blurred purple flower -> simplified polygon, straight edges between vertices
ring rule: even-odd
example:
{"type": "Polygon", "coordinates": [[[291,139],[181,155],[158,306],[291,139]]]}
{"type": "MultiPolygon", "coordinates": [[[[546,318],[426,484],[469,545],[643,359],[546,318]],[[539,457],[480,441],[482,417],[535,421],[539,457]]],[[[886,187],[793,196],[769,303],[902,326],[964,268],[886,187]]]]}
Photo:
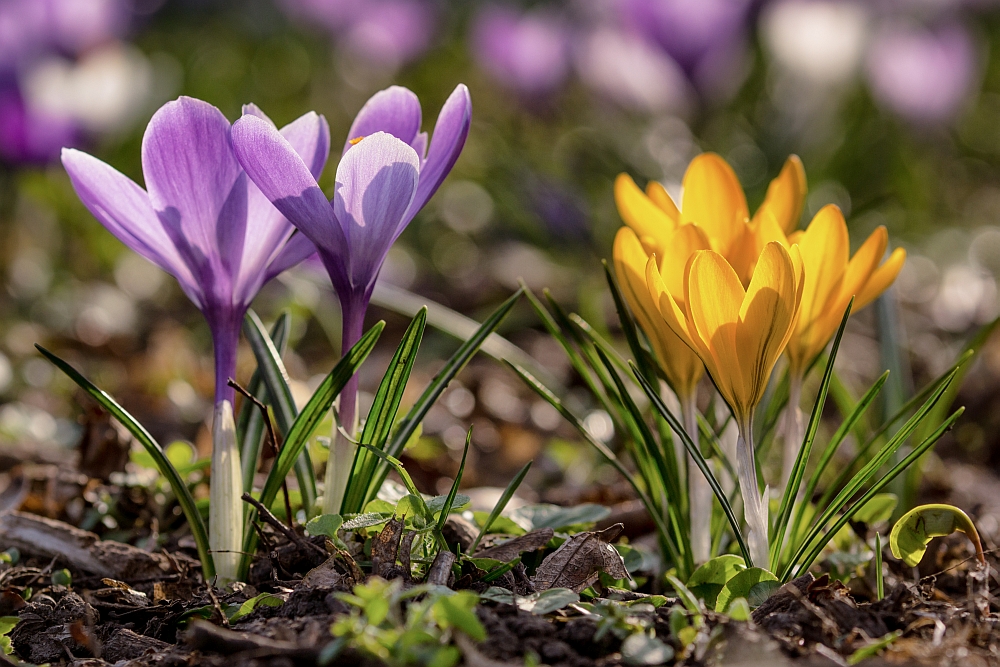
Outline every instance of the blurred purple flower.
{"type": "Polygon", "coordinates": [[[551,93],[565,82],[569,72],[569,57],[570,29],[559,16],[541,11],[535,11],[522,14],[505,7],[487,7],[476,17],[471,37],[473,53],[480,66],[502,84],[526,96],[535,96],[551,93]]]}
{"type": "MultiPolygon", "coordinates": [[[[233,400],[233,390],[226,381],[235,374],[238,339],[243,317],[253,298],[266,282],[315,252],[314,246],[285,219],[243,172],[233,152],[230,123],[217,108],[200,100],[182,97],[161,107],[149,122],[142,142],[142,162],[146,191],[112,167],[86,153],[65,148],[61,158],[77,194],[94,216],[126,245],[174,276],[188,296],[205,315],[212,333],[215,351],[216,403],[233,400]]],[[[280,135],[309,174],[319,176],[329,154],[329,129],[324,117],[310,112],[282,129],[280,135]]],[[[278,134],[270,120],[256,107],[249,104],[243,112],[278,134]]]]}
{"type": "Polygon", "coordinates": [[[692,82],[702,93],[717,96],[728,96],[735,92],[748,70],[746,63],[748,57],[747,34],[751,0],[622,0],[625,20],[628,25],[658,45],[681,66],[692,82]]]}
{"type": "Polygon", "coordinates": [[[429,48],[435,27],[435,16],[433,8],[426,0],[283,0],[282,5],[288,14],[306,25],[318,24],[333,37],[341,39],[349,51],[385,69],[394,69],[420,56],[429,48]]]}
{"type": "Polygon", "coordinates": [[[47,52],[54,51],[75,55],[120,35],[127,25],[131,8],[131,0],[1,0],[0,5],[0,68],[10,68],[22,66],[29,60],[47,52]]]}
{"type": "MultiPolygon", "coordinates": [[[[378,273],[393,242],[435,192],[456,161],[467,137],[471,118],[471,103],[467,88],[460,84],[442,107],[431,141],[421,130],[421,107],[416,95],[407,89],[393,86],[376,94],[365,104],[353,122],[336,172],[334,200],[328,201],[316,182],[317,174],[308,169],[299,155],[271,126],[254,117],[244,116],[233,126],[233,142],[237,157],[251,179],[285,216],[314,243],[339,298],[343,315],[342,352],[348,351],[363,333],[363,322],[378,273]]],[[[343,424],[354,424],[356,378],[342,393],[340,413],[343,424]]]]}
{"type": "Polygon", "coordinates": [[[867,75],[873,96],[879,105],[913,122],[920,123],[933,123],[946,122],[954,118],[973,93],[980,74],[976,48],[968,31],[958,24],[950,23],[934,29],[926,29],[909,24],[893,22],[883,25],[874,36],[867,58],[867,75]]]}
{"type": "Polygon", "coordinates": [[[36,112],[29,109],[16,85],[0,86],[0,161],[16,163],[43,164],[57,155],[62,147],[77,143],[79,136],[79,127],[72,119],[36,112]]]}

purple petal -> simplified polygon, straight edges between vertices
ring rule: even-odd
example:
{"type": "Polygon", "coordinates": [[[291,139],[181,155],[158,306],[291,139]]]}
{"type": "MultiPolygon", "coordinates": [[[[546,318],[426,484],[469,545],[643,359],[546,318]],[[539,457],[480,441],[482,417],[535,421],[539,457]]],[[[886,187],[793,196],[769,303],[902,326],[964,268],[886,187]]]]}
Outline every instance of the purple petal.
{"type": "Polygon", "coordinates": [[[468,88],[463,84],[459,84],[450,96],[441,110],[435,125],[426,160],[420,173],[420,182],[413,202],[396,235],[396,237],[433,195],[455,164],[467,138],[471,121],[472,106],[468,88]]]}
{"type": "MultiPolygon", "coordinates": [[[[316,250],[307,238],[304,243],[311,251],[301,256],[295,252],[285,254],[285,245],[295,231],[294,227],[258,188],[255,184],[250,183],[248,193],[249,197],[247,235],[239,278],[236,282],[239,292],[236,298],[248,304],[265,282],[316,250]],[[281,255],[279,266],[272,265],[279,260],[281,255]]],[[[324,117],[310,112],[280,130],[280,134],[288,140],[292,147],[310,166],[311,173],[317,178],[322,172],[330,149],[329,127],[324,117]]],[[[255,105],[245,105],[244,114],[254,116],[274,127],[269,118],[255,105]]]]}
{"type": "Polygon", "coordinates": [[[303,233],[297,233],[291,236],[271,261],[266,270],[262,284],[268,281],[316,254],[316,247],[303,233]]]}
{"type": "Polygon", "coordinates": [[[386,254],[415,195],[419,178],[419,159],[415,151],[406,143],[386,133],[379,132],[367,137],[346,153],[337,169],[334,211],[347,236],[349,253],[349,276],[353,290],[367,290],[374,282],[386,254]]]}
{"type": "Polygon", "coordinates": [[[340,253],[344,247],[344,237],[329,203],[306,164],[293,147],[271,124],[252,115],[242,116],[232,127],[233,145],[237,158],[250,178],[284,216],[320,248],[332,253],[340,253]]]}
{"type": "Polygon", "coordinates": [[[415,94],[404,87],[392,86],[373,95],[360,110],[353,122],[343,149],[344,155],[351,147],[351,140],[370,135],[380,131],[389,133],[408,144],[413,144],[420,130],[422,116],[419,100],[415,94]]]}
{"type": "Polygon", "coordinates": [[[148,126],[142,143],[142,164],[150,200],[170,237],[203,286],[212,286],[212,291],[223,297],[228,288],[220,282],[237,272],[242,255],[247,209],[245,180],[241,179],[241,170],[231,148],[229,123],[219,110],[207,103],[186,96],[164,105],[155,113],[148,126]]]}
{"type": "Polygon", "coordinates": [[[62,162],[80,199],[95,217],[124,244],[175,276],[191,299],[201,307],[202,301],[196,281],[165,231],[144,190],[118,171],[94,157],[73,149],[63,149],[62,162]]]}

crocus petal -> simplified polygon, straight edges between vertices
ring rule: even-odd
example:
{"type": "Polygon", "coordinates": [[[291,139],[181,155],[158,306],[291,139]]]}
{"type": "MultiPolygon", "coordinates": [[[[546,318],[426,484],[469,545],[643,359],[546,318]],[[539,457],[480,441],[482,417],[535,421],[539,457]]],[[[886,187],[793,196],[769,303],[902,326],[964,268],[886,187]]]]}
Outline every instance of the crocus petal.
{"type": "Polygon", "coordinates": [[[698,357],[663,321],[646,283],[645,268],[648,257],[635,233],[627,227],[622,227],[616,235],[613,249],[614,265],[621,289],[629,306],[652,345],[670,385],[679,396],[690,396],[703,372],[703,365],[698,357]]]}
{"type": "Polygon", "coordinates": [[[232,127],[233,146],[238,160],[254,183],[284,216],[301,231],[322,251],[336,255],[346,251],[344,236],[329,203],[306,164],[288,141],[269,123],[253,115],[244,115],[232,127]]]}
{"type": "Polygon", "coordinates": [[[614,190],[615,201],[622,220],[641,238],[650,238],[656,248],[647,248],[647,252],[657,250],[663,246],[670,234],[677,226],[676,219],[672,219],[660,208],[639,188],[628,174],[622,173],[615,179],[614,190]]]}
{"type": "Polygon", "coordinates": [[[421,168],[418,188],[411,206],[397,232],[397,236],[434,194],[456,162],[464,146],[470,128],[472,108],[470,95],[467,87],[463,84],[459,84],[443,106],[436,121],[426,158],[421,168]]]}
{"type": "Polygon", "coordinates": [[[655,257],[650,257],[646,265],[646,279],[647,287],[662,318],[671,330],[693,350],[703,356],[704,347],[691,327],[685,310],[666,288],[658,269],[655,257]]]}
{"type": "Polygon", "coordinates": [[[703,229],[694,224],[688,224],[680,227],[666,238],[659,251],[658,259],[660,273],[667,288],[676,299],[683,303],[685,291],[686,272],[690,258],[696,251],[712,249],[710,240],[703,229]]]}
{"type": "Polygon", "coordinates": [[[830,309],[841,285],[848,265],[850,243],[846,223],[840,210],[835,205],[826,205],[818,212],[811,222],[798,245],[805,265],[808,269],[804,286],[802,306],[798,328],[799,334],[806,335],[830,309]]]}
{"type": "MultiPolygon", "coordinates": [[[[422,119],[422,113],[419,100],[413,92],[404,87],[393,86],[376,93],[367,101],[355,118],[349,131],[343,150],[344,155],[352,147],[351,141],[379,132],[386,132],[409,144],[413,144],[420,130],[422,119]]],[[[423,153],[418,152],[422,158],[423,153]]]]}
{"type": "MultiPolygon", "coordinates": [[[[301,260],[315,252],[313,244],[306,239],[300,240],[287,253],[285,245],[296,229],[270,201],[256,185],[251,183],[248,189],[248,220],[246,237],[239,277],[236,283],[240,293],[235,297],[248,304],[266,281],[293,265],[292,260],[297,257],[301,260]],[[281,260],[278,266],[272,265],[280,255],[281,260]]],[[[324,117],[311,111],[281,129],[280,133],[304,161],[314,177],[318,178],[324,168],[330,147],[329,127],[324,117]]],[[[273,126],[268,117],[254,105],[245,105],[244,112],[273,126]]]]}
{"type": "Polygon", "coordinates": [[[62,149],[62,162],[80,199],[93,215],[124,244],[176,277],[184,290],[197,305],[201,306],[201,296],[193,276],[166,233],[144,190],[118,171],[94,157],[74,149],[62,149]]]}
{"type": "Polygon", "coordinates": [[[712,153],[702,153],[692,161],[684,175],[680,224],[694,223],[705,228],[717,251],[725,256],[742,235],[743,224],[749,217],[744,192],[732,168],[719,155],[712,153]]]}
{"type": "Polygon", "coordinates": [[[692,259],[688,270],[687,307],[691,323],[703,345],[711,355],[710,360],[703,357],[720,391],[734,410],[738,419],[746,418],[748,406],[742,388],[744,384],[741,357],[742,348],[737,348],[737,331],[745,293],[742,285],[734,270],[720,254],[709,250],[696,252],[692,259]]]}
{"type": "Polygon", "coordinates": [[[303,233],[296,233],[291,236],[274,256],[266,267],[261,284],[265,283],[289,269],[311,257],[317,252],[315,245],[303,233]]]}
{"type": "Polygon", "coordinates": [[[336,217],[342,226],[348,241],[351,285],[354,290],[367,290],[373,282],[394,239],[396,231],[415,195],[419,176],[419,159],[415,151],[406,143],[387,133],[379,132],[367,137],[344,155],[338,167],[336,179],[336,192],[333,204],[336,217]]]}
{"type": "Polygon", "coordinates": [[[235,273],[241,256],[246,220],[246,185],[231,147],[229,122],[217,108],[200,100],[183,97],[164,105],[153,116],[143,137],[142,148],[143,171],[150,200],[170,237],[203,286],[210,284],[222,295],[228,289],[217,282],[219,277],[235,273]]]}
{"type": "Polygon", "coordinates": [[[657,181],[648,181],[646,189],[646,193],[649,198],[674,221],[679,221],[680,217],[679,208],[662,184],[657,181]]]}
{"type": "Polygon", "coordinates": [[[860,308],[868,304],[884,292],[894,281],[904,265],[906,257],[906,251],[902,248],[896,248],[884,263],[875,270],[856,300],[857,307],[860,308]]]}
{"type": "MultiPolygon", "coordinates": [[[[888,232],[884,226],[878,226],[869,236],[850,260],[847,266],[844,280],[841,286],[841,298],[847,301],[853,296],[860,296],[872,275],[876,271],[884,256],[888,245],[888,232]]],[[[860,299],[856,298],[854,308],[856,312],[860,306],[860,299]]]]}
{"type": "Polygon", "coordinates": [[[798,226],[807,190],[806,176],[801,160],[795,155],[789,155],[780,173],[769,185],[764,201],[754,217],[755,221],[766,209],[773,213],[780,228],[787,234],[795,230],[798,226]]]}
{"type": "Polygon", "coordinates": [[[796,301],[798,290],[796,269],[788,252],[780,244],[772,242],[767,245],[762,253],[740,310],[736,340],[743,379],[743,394],[740,398],[743,407],[750,412],[759,401],[769,380],[773,366],[784,350],[787,335],[794,323],[798,305],[796,301]]]}

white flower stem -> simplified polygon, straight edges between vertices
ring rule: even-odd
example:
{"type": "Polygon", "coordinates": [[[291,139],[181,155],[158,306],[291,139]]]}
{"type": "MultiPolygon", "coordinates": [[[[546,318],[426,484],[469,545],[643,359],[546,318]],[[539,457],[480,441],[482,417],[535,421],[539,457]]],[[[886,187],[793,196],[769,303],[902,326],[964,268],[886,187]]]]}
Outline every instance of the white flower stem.
{"type": "Polygon", "coordinates": [[[341,427],[353,436],[357,433],[358,420],[355,408],[357,399],[355,388],[347,387],[355,392],[349,396],[342,394],[340,416],[350,423],[338,423],[338,414],[334,412],[334,422],[330,450],[325,473],[325,489],[322,508],[323,514],[340,514],[344,498],[352,469],[356,447],[341,431],[341,427]],[[345,411],[346,401],[351,403],[350,409],[345,411]]]}
{"type": "Polygon", "coordinates": [[[216,406],[213,421],[213,450],[212,454],[209,517],[209,545],[212,552],[217,574],[217,585],[223,586],[236,580],[241,554],[243,533],[242,482],[240,459],[232,404],[227,400],[221,400],[216,406]]]}
{"type": "Polygon", "coordinates": [[[782,414],[782,423],[780,431],[783,441],[783,459],[781,485],[782,492],[789,483],[795,461],[803,442],[805,433],[804,414],[800,407],[802,384],[802,377],[796,374],[791,377],[789,389],[789,399],[782,414]]]}
{"type": "Polygon", "coordinates": [[[741,424],[737,445],[737,464],[740,487],[744,505],[744,514],[748,529],[748,547],[755,566],[769,570],[768,520],[767,488],[762,496],[759,491],[755,460],[754,446],[752,440],[752,429],[749,423],[741,424]]]}
{"type": "MultiPolygon", "coordinates": [[[[698,467],[692,455],[688,454],[687,464],[688,472],[688,487],[690,514],[690,538],[693,558],[696,564],[704,563],[710,558],[712,504],[713,492],[707,480],[698,467]]],[[[700,443],[695,395],[682,399],[682,413],[685,429],[696,447],[700,447],[700,443]]]]}

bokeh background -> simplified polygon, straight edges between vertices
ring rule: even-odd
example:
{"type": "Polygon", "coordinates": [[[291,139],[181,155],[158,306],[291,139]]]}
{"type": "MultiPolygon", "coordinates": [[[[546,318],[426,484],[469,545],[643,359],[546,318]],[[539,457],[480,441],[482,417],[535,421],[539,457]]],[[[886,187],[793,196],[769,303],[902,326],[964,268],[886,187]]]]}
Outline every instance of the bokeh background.
{"type": "MultiPolygon", "coordinates": [[[[164,443],[180,437],[206,448],[213,372],[207,327],[172,279],[119,244],[79,204],[57,159],[61,146],[84,147],[140,182],[139,148],[145,123],[158,105],[181,94],[207,99],[233,120],[247,101],[260,105],[280,126],[312,108],[327,116],[336,146],[370,94],[394,83],[412,88],[423,102],[425,130],[456,83],[469,85],[475,110],[468,143],[450,178],[395,246],[380,279],[479,319],[524,281],[616,335],[601,263],[619,226],[611,185],[619,172],[662,181],[675,196],[688,160],[704,149],[719,152],[736,168],[753,211],[789,153],[801,155],[810,183],[803,224],[826,203],[837,203],[847,215],[855,246],[879,224],[910,256],[891,296],[853,319],[838,364],[846,383],[860,390],[885,367],[893,367],[896,400],[949,366],[971,333],[1000,313],[1000,5],[988,0],[597,0],[488,3],[450,0],[0,0],[0,398],[0,452],[27,449],[57,460],[86,433],[74,387],[34,351],[35,342],[53,348],[122,400],[164,443]],[[889,329],[904,351],[889,357],[879,342],[889,329]]],[[[554,411],[531,396],[502,366],[484,357],[470,366],[433,410],[410,460],[420,485],[448,487],[469,422],[477,426],[467,484],[502,485],[525,460],[538,457],[529,484],[541,494],[588,488],[595,479],[614,488],[614,476],[593,463],[554,411]]],[[[266,320],[288,306],[296,316],[287,366],[303,397],[329,369],[338,350],[339,308],[320,275],[305,267],[285,274],[265,289],[254,306],[266,320]]],[[[939,454],[998,468],[1000,345],[988,346],[961,393],[970,417],[939,447],[939,454]]],[[[610,421],[575,388],[567,363],[525,306],[500,331],[564,386],[596,435],[611,439],[610,421]]],[[[445,334],[431,333],[413,383],[421,386],[456,342],[445,334]]],[[[369,391],[392,351],[386,341],[363,372],[369,391]]],[[[392,341],[408,320],[388,309],[372,308],[391,325],[383,340],[392,341]]],[[[240,361],[248,376],[253,356],[244,348],[240,361]]]]}

